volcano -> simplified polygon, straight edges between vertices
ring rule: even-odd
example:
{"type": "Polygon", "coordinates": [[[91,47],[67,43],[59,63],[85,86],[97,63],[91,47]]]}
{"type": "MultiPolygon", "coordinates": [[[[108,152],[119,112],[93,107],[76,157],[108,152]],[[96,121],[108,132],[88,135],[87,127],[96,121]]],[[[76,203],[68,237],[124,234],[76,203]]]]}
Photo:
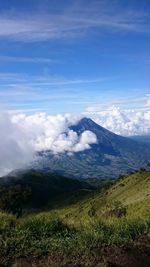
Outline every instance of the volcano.
{"type": "Polygon", "coordinates": [[[38,156],[38,160],[34,162],[32,167],[41,171],[50,172],[60,174],[68,177],[77,178],[115,178],[145,166],[150,160],[150,144],[146,144],[132,139],[115,134],[97,124],[92,120],[88,118],[83,118],[75,125],[70,126],[70,129],[76,132],[80,136],[83,132],[87,130],[92,132],[97,136],[97,141],[95,144],[91,144],[89,149],[82,151],[69,154],[65,152],[65,153],[54,154],[50,151],[41,151],[38,156]]]}

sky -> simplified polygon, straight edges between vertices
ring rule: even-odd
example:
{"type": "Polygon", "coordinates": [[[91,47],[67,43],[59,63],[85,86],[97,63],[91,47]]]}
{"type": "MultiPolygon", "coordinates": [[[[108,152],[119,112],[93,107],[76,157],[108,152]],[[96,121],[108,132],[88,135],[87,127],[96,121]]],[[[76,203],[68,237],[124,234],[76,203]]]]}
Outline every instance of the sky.
{"type": "Polygon", "coordinates": [[[150,19],[149,15],[150,9],[150,2],[147,0],[140,1],[134,0],[75,0],[56,1],[40,0],[0,0],[0,103],[1,109],[5,109],[16,112],[21,112],[30,113],[43,111],[52,114],[74,112],[97,111],[106,110],[111,106],[116,106],[122,109],[148,110],[150,105],[150,77],[149,73],[150,63],[150,19]]]}
{"type": "Polygon", "coordinates": [[[89,117],[100,125],[113,132],[124,136],[139,135],[150,135],[150,23],[150,0],[144,0],[44,0],[0,0],[0,130],[0,151],[2,151],[0,158],[0,175],[3,175],[14,169],[19,168],[32,161],[36,151],[49,149],[55,153],[73,153],[89,149],[93,143],[97,143],[97,138],[92,131],[86,131],[79,137],[76,132],[70,130],[69,126],[76,123],[84,116],[89,117]]]}

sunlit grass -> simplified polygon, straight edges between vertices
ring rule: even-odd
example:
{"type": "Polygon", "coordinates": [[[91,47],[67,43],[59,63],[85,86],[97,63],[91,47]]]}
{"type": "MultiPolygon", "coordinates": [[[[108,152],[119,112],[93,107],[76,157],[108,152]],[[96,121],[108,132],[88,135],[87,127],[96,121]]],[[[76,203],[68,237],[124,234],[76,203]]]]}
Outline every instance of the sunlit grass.
{"type": "Polygon", "coordinates": [[[146,173],[140,174],[139,172],[128,177],[117,182],[117,183],[102,194],[98,193],[72,205],[69,204],[60,208],[42,212],[36,212],[27,215],[17,220],[12,214],[0,213],[0,263],[4,266],[9,266],[9,263],[15,259],[24,257],[27,258],[31,256],[38,257],[52,253],[61,253],[68,256],[77,255],[82,252],[88,254],[88,250],[93,247],[100,247],[104,245],[110,245],[125,246],[132,243],[137,236],[150,231],[150,212],[149,208],[150,204],[150,197],[149,193],[150,187],[150,174],[146,173]],[[123,213],[121,217],[117,217],[116,209],[118,209],[118,207],[122,209],[123,213]],[[125,206],[126,212],[123,211],[125,206]]]}

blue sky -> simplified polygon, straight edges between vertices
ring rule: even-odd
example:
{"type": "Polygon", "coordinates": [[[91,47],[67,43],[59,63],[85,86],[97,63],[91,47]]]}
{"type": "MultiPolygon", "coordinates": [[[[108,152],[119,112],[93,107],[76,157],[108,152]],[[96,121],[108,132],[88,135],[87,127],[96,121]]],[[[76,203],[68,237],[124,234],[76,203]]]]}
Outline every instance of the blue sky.
{"type": "Polygon", "coordinates": [[[149,15],[150,11],[150,4],[149,0],[108,0],[90,1],[86,0],[82,1],[64,0],[53,1],[43,0],[12,0],[0,0],[0,107],[4,109],[27,112],[45,111],[51,113],[82,112],[86,110],[104,110],[113,105],[117,106],[124,109],[149,109],[150,105],[150,19],[149,15]]]}

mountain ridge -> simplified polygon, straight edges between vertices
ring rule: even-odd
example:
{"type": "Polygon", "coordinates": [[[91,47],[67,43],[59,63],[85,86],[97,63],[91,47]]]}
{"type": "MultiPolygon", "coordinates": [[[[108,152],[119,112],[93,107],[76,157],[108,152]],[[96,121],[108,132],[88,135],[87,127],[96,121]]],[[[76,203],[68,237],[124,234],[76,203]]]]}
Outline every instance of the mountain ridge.
{"type": "Polygon", "coordinates": [[[83,195],[85,195],[90,191],[95,190],[95,187],[84,181],[80,181],[76,179],[70,179],[66,177],[54,174],[40,172],[32,169],[28,170],[18,170],[18,172],[12,172],[8,175],[1,178],[0,183],[0,187],[5,187],[9,190],[10,187],[12,191],[16,186],[20,186],[23,188],[30,188],[31,192],[31,199],[28,208],[33,208],[37,209],[46,206],[49,202],[53,202],[55,199],[60,198],[58,199],[66,198],[76,192],[78,192],[82,191],[83,195]]]}

